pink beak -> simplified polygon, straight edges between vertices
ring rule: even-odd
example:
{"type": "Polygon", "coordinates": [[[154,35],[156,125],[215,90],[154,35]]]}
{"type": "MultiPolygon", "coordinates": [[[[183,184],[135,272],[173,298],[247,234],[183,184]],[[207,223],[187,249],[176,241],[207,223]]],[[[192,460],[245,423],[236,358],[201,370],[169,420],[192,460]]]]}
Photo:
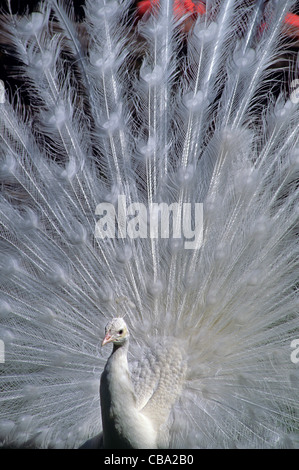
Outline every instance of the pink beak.
{"type": "Polygon", "coordinates": [[[102,342],[102,346],[103,346],[108,343],[112,341],[113,339],[113,338],[109,332],[107,333],[106,334],[102,342]]]}

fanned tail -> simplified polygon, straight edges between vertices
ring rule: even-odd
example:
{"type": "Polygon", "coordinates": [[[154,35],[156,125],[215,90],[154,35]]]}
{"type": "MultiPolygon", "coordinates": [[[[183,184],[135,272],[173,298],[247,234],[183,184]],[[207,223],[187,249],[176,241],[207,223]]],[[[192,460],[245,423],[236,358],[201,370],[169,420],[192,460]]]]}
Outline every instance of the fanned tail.
{"type": "MultiPolygon", "coordinates": [[[[282,25],[294,2],[246,2],[206,0],[204,13],[178,15],[171,0],[155,2],[151,13],[134,22],[129,16],[131,1],[86,0],[84,22],[77,28],[70,3],[57,0],[41,1],[40,10],[22,19],[8,13],[3,22],[2,36],[10,44],[26,89],[27,111],[21,94],[0,103],[1,186],[0,207],[0,338],[5,346],[5,363],[0,365],[0,436],[4,446],[77,447],[102,430],[98,386],[108,352],[99,353],[99,344],[107,319],[124,314],[132,337],[129,358],[136,376],[147,353],[155,355],[157,343],[167,340],[181,350],[168,358],[178,377],[167,425],[170,447],[298,447],[298,366],[291,361],[291,342],[298,336],[298,104],[283,89],[277,98],[270,90],[272,68],[284,47],[282,25]]],[[[138,397],[148,401],[146,386],[138,397]]],[[[155,376],[155,360],[162,367],[158,354],[152,364],[155,376]]]]}

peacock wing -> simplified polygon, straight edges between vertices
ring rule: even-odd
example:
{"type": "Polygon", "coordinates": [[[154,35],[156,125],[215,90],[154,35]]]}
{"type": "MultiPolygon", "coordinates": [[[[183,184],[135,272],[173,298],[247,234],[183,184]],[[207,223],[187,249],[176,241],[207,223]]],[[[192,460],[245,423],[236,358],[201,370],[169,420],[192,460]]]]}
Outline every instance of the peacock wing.
{"type": "Polygon", "coordinates": [[[186,373],[186,364],[181,346],[177,344],[168,344],[171,342],[167,341],[162,344],[157,345],[153,348],[149,348],[145,350],[140,360],[135,365],[132,372],[132,379],[135,391],[138,410],[150,418],[152,423],[158,431],[166,431],[171,409],[180,395],[184,384],[186,373]]]}

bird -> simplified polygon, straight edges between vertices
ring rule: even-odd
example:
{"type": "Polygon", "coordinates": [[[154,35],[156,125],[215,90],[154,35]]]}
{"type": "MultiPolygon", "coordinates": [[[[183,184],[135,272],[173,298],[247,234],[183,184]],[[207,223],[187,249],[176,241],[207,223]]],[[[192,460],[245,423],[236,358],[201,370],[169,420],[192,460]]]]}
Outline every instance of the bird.
{"type": "Polygon", "coordinates": [[[299,107],[296,59],[286,51],[296,34],[295,1],[212,0],[187,2],[165,0],[137,3],[130,0],[86,0],[79,22],[72,1],[43,0],[33,9],[17,15],[9,1],[1,16],[2,60],[10,64],[0,85],[0,349],[0,447],[8,448],[194,449],[299,448],[298,383],[298,238],[299,107]],[[292,24],[292,33],[286,34],[287,21],[292,24]]]}
{"type": "Polygon", "coordinates": [[[124,448],[153,449],[167,445],[164,433],[168,431],[162,426],[167,420],[171,407],[180,393],[180,385],[183,381],[184,375],[183,361],[179,349],[170,346],[163,348],[163,356],[155,353],[155,366],[154,371],[151,375],[149,384],[149,373],[147,377],[147,383],[141,384],[141,380],[137,381],[136,387],[132,382],[128,365],[127,356],[129,341],[129,331],[123,318],[117,317],[107,324],[105,337],[101,345],[113,342],[113,350],[105,366],[100,383],[100,394],[103,428],[103,448],[120,449],[124,448]],[[172,361],[170,369],[170,374],[166,375],[165,371],[168,361],[172,361]],[[126,407],[122,406],[125,401],[126,407]]]}

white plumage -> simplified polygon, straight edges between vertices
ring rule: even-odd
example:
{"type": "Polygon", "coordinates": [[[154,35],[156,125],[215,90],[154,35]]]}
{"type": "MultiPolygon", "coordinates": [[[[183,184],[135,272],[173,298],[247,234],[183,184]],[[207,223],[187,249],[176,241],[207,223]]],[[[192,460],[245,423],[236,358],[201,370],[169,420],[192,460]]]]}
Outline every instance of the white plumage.
{"type": "Polygon", "coordinates": [[[129,18],[130,1],[86,0],[85,21],[79,29],[66,2],[42,0],[39,12],[20,18],[8,15],[4,21],[2,35],[19,61],[17,71],[26,84],[25,110],[21,95],[0,100],[1,137],[0,257],[0,339],[5,347],[5,362],[0,365],[0,441],[3,446],[72,447],[143,448],[271,448],[298,447],[298,364],[291,360],[291,344],[298,336],[298,103],[289,97],[284,83],[278,96],[271,93],[272,67],[283,50],[282,21],[295,2],[206,0],[206,14],[195,19],[189,32],[183,32],[186,17],[174,18],[172,1],[162,0],[158,9],[136,24],[129,18]],[[203,236],[199,246],[188,247],[194,228],[200,229],[200,210],[196,216],[195,205],[203,203],[203,236]],[[155,204],[176,207],[167,224],[155,204]],[[105,341],[114,343],[111,356],[108,346],[100,350],[100,340],[108,320],[105,341]],[[191,207],[193,226],[187,217],[191,207]],[[158,235],[150,224],[158,224],[158,235]]]}
{"type": "Polygon", "coordinates": [[[151,373],[144,361],[141,366],[148,382],[146,383],[139,377],[135,378],[136,384],[132,382],[127,359],[129,333],[123,318],[115,318],[106,326],[106,335],[102,345],[113,342],[113,351],[108,360],[101,378],[100,394],[103,426],[103,448],[130,448],[153,449],[167,446],[169,442],[168,430],[166,425],[171,408],[181,391],[184,379],[184,371],[182,355],[178,347],[168,347],[164,345],[163,349],[155,352],[155,361],[151,373]]]}

